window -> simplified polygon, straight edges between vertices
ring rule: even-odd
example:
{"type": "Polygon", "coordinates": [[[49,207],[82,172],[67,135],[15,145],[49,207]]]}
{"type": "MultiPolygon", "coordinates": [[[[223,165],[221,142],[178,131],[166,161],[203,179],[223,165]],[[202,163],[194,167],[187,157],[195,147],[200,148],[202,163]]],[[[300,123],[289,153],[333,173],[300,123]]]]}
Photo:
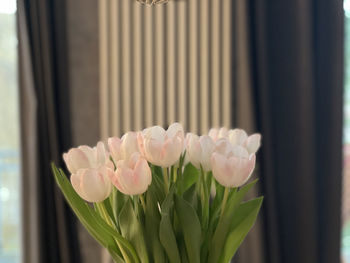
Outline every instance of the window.
{"type": "Polygon", "coordinates": [[[344,134],[343,138],[344,152],[344,167],[343,174],[344,172],[343,183],[343,207],[342,218],[343,222],[342,237],[342,255],[344,263],[350,263],[350,0],[344,0],[345,22],[345,77],[344,81],[345,85],[344,100],[344,134]]]}
{"type": "Polygon", "coordinates": [[[20,180],[19,123],[18,83],[17,78],[17,45],[16,22],[16,0],[1,0],[0,3],[0,113],[0,209],[0,263],[16,263],[21,261],[21,234],[20,191],[20,180]]]}

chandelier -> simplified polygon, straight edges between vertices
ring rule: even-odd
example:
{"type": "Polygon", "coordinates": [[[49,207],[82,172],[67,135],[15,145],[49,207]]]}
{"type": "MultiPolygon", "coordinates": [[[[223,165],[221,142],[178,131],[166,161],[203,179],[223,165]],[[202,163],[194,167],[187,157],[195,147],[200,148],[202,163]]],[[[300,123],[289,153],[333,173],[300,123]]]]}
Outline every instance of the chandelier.
{"type": "Polygon", "coordinates": [[[166,3],[169,1],[167,0],[136,0],[139,2],[143,4],[151,5],[158,4],[166,3]]]}

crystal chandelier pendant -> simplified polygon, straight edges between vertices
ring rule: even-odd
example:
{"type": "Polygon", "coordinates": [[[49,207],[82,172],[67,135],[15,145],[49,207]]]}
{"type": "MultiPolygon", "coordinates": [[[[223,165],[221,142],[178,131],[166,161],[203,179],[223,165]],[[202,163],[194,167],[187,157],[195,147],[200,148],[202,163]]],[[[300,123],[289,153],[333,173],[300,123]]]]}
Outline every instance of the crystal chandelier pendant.
{"type": "Polygon", "coordinates": [[[169,1],[167,0],[136,0],[139,2],[143,4],[151,5],[158,4],[166,3],[169,1]]]}

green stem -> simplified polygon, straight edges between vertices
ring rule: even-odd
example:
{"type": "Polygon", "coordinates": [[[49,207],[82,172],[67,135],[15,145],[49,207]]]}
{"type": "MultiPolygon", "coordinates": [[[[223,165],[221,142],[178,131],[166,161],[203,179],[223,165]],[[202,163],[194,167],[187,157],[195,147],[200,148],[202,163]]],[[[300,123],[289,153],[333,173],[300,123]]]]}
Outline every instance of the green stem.
{"type": "Polygon", "coordinates": [[[146,206],[144,198],[142,194],[140,195],[139,196],[140,200],[144,211],[145,214],[146,212],[146,206]]]}
{"type": "Polygon", "coordinates": [[[121,243],[117,240],[115,240],[117,244],[124,259],[126,263],[132,263],[132,261],[125,250],[124,249],[122,244],[119,244],[121,243]]]}
{"type": "Polygon", "coordinates": [[[104,218],[107,223],[111,226],[114,227],[114,225],[110,217],[109,216],[104,204],[102,203],[104,202],[99,202],[101,203],[96,203],[97,209],[100,214],[102,218],[104,218]]]}
{"type": "MultiPolygon", "coordinates": [[[[112,221],[109,216],[105,206],[102,201],[99,203],[95,203],[97,210],[100,214],[103,219],[111,226],[114,227],[114,225],[112,221]]],[[[119,248],[121,253],[122,253],[123,258],[125,259],[126,263],[130,263],[132,262],[123,247],[118,240],[115,240],[119,248]]]]}
{"type": "Polygon", "coordinates": [[[173,182],[176,183],[178,171],[178,168],[174,168],[174,173],[173,182]]]}
{"type": "Polygon", "coordinates": [[[221,218],[224,212],[225,207],[227,202],[227,200],[229,193],[229,188],[225,187],[224,195],[221,208],[221,216],[220,216],[221,218]]]}
{"type": "Polygon", "coordinates": [[[168,168],[163,168],[164,186],[165,184],[165,193],[168,194],[169,181],[168,176],[168,168]]]}

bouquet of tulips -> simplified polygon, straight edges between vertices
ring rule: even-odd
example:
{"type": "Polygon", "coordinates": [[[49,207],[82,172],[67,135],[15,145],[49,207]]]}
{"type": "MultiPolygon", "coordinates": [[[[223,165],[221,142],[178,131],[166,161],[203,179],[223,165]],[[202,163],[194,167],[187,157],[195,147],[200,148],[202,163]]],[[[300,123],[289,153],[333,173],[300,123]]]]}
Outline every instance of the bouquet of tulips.
{"type": "Polygon", "coordinates": [[[262,203],[262,197],[247,201],[243,200],[248,190],[252,188],[257,181],[246,184],[255,167],[255,154],[260,146],[261,135],[257,134],[248,136],[244,130],[211,129],[208,135],[199,136],[190,132],[185,136],[183,128],[179,123],[174,123],[166,130],[159,126],[151,127],[139,132],[129,132],[120,138],[116,137],[108,138],[108,151],[101,141],[96,147],[80,146],[62,154],[70,174],[70,181],[61,170],[52,165],[55,178],[66,199],[81,222],[95,239],[108,250],[115,262],[170,263],[188,262],[193,263],[207,263],[229,262],[253,225],[262,203]]]}

